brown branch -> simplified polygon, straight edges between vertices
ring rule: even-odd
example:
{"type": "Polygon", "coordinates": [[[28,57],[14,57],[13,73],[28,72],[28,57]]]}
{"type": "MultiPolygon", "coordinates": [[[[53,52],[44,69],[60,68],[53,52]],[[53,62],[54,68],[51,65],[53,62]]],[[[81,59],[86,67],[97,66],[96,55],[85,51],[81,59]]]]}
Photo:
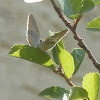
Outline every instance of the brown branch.
{"type": "Polygon", "coordinates": [[[72,28],[72,25],[71,27],[70,22],[66,21],[68,20],[64,18],[62,12],[61,11],[56,5],[54,0],[51,0],[51,4],[52,3],[55,10],[58,14],[59,16],[65,24],[67,26],[70,28],[72,28]]]}
{"type": "Polygon", "coordinates": [[[99,71],[100,73],[100,65],[95,58],[91,52],[87,47],[82,39],[83,38],[80,38],[76,32],[76,29],[77,25],[81,18],[81,16],[77,19],[76,23],[72,26],[70,24],[64,17],[61,11],[57,6],[58,5],[56,5],[54,0],[51,0],[51,2],[55,10],[58,14],[59,16],[65,24],[72,32],[74,36],[75,40],[79,41],[78,42],[78,45],[85,50],[88,55],[89,59],[90,58],[94,65],[99,71]]]}
{"type": "Polygon", "coordinates": [[[74,25],[73,24],[73,28],[75,31],[78,24],[82,17],[82,15],[78,17],[74,25]]]}
{"type": "Polygon", "coordinates": [[[54,70],[53,71],[57,74],[58,74],[64,78],[68,85],[69,84],[71,87],[76,86],[69,80],[71,79],[68,79],[62,71],[54,70]]]}

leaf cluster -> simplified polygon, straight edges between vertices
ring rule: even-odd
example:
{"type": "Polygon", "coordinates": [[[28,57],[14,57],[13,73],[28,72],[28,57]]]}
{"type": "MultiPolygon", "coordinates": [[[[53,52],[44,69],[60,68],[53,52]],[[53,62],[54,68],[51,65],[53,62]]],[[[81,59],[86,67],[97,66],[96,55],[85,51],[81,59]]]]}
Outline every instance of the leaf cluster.
{"type": "MultiPolygon", "coordinates": [[[[74,85],[70,80],[72,76],[76,74],[79,69],[84,58],[86,52],[85,52],[84,48],[74,48],[70,53],[66,50],[65,49],[63,41],[63,38],[66,31],[61,31],[59,32],[50,32],[50,36],[45,43],[44,46],[47,50],[45,53],[45,50],[41,50],[40,48],[30,47],[29,45],[21,44],[17,44],[13,46],[9,52],[10,55],[16,57],[30,61],[34,63],[36,63],[46,67],[65,78],[67,84],[71,86],[70,90],[67,90],[58,86],[54,86],[47,88],[41,92],[40,91],[39,96],[42,96],[54,98],[61,100],[76,100],[80,99],[95,100],[99,99],[100,100],[100,97],[98,97],[99,91],[100,80],[100,76],[99,73],[90,73],[85,75],[85,77],[83,77],[82,86],[78,86],[74,85]],[[48,52],[49,52],[49,49],[52,52],[53,60],[50,56],[48,52]],[[54,40],[54,39],[56,40],[55,45],[52,45],[52,43],[54,40]],[[52,39],[51,43],[49,40],[50,37],[52,39]],[[52,35],[53,33],[53,37],[52,35]],[[59,40],[58,38],[59,36],[59,40]]],[[[60,5],[62,10],[66,16],[67,17],[73,20],[74,20],[74,27],[76,26],[77,28],[78,21],[80,21],[79,17],[91,10],[98,4],[100,3],[100,0],[58,0],[59,4],[60,5]]],[[[98,17],[87,24],[86,28],[89,30],[94,31],[100,31],[100,17],[98,17]]],[[[53,2],[53,0],[50,1],[53,2]]]]}

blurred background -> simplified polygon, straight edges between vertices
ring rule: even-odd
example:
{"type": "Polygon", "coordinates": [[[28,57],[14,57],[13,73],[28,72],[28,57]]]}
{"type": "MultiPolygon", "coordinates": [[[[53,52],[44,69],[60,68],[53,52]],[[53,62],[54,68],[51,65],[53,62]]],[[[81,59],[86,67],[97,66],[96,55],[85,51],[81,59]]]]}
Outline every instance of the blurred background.
{"type": "MultiPolygon", "coordinates": [[[[30,4],[25,3],[24,0],[0,0],[0,100],[53,100],[53,99],[41,97],[38,96],[38,93],[48,87],[55,85],[57,85],[66,89],[70,89],[70,88],[62,77],[54,73],[49,69],[34,63],[21,59],[9,56],[8,53],[11,47],[15,44],[21,43],[28,44],[26,40],[26,30],[27,16],[31,13],[34,15],[36,22],[40,32],[42,38],[45,39],[49,36],[48,31],[49,33],[49,30],[56,32],[54,31],[60,31],[66,29],[66,27],[57,14],[53,8],[51,3],[50,0],[44,0],[44,1],[40,3],[30,4]]],[[[100,62],[100,32],[95,32],[87,31],[85,25],[94,18],[100,16],[99,9],[100,9],[100,5],[98,5],[91,11],[85,14],[79,24],[77,28],[77,32],[78,32],[80,37],[84,38],[85,43],[99,62],[100,62]]],[[[97,70],[89,59],[86,54],[83,62],[80,69],[77,74],[73,76],[72,82],[76,85],[77,85],[81,86],[82,79],[85,75],[86,74],[90,72],[98,72],[97,70]]],[[[77,41],[73,39],[73,35],[69,30],[69,33],[64,38],[64,42],[66,50],[70,52],[74,48],[78,48],[77,43],[77,41]]]]}

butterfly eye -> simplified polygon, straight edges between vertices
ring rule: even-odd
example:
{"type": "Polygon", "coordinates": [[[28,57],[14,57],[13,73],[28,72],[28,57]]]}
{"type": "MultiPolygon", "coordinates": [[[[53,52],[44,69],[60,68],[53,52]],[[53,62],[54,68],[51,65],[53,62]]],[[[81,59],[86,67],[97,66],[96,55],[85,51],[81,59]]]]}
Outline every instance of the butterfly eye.
{"type": "Polygon", "coordinates": [[[39,41],[42,42],[42,40],[39,41]]]}
{"type": "Polygon", "coordinates": [[[45,41],[42,39],[41,38],[40,43],[43,43],[45,41]]]}

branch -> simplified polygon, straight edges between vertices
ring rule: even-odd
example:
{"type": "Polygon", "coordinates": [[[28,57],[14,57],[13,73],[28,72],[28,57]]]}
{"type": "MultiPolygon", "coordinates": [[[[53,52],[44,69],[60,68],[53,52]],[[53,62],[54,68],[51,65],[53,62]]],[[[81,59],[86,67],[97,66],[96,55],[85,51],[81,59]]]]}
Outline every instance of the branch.
{"type": "Polygon", "coordinates": [[[68,19],[65,19],[61,11],[57,6],[58,5],[56,5],[54,0],[51,0],[51,2],[55,10],[58,14],[59,16],[65,24],[72,32],[74,36],[75,40],[79,41],[78,42],[78,45],[82,48],[87,52],[89,58],[90,58],[94,65],[99,71],[100,73],[100,65],[95,58],[91,52],[87,47],[82,39],[83,38],[80,38],[76,32],[76,29],[77,25],[81,18],[81,16],[77,19],[75,24],[72,26],[70,24],[67,20],[68,19]]]}
{"type": "Polygon", "coordinates": [[[56,6],[56,4],[54,0],[51,0],[51,4],[52,3],[55,10],[58,14],[59,16],[65,24],[67,27],[72,28],[72,25],[71,27],[70,22],[66,21],[68,20],[64,18],[62,13],[60,9],[56,6]]]}
{"type": "Polygon", "coordinates": [[[78,17],[74,25],[73,24],[73,28],[75,31],[78,24],[82,17],[82,15],[78,17]]]}
{"type": "Polygon", "coordinates": [[[68,79],[62,71],[56,70],[52,70],[57,74],[58,74],[64,78],[68,85],[69,84],[71,87],[76,86],[69,80],[71,79],[68,79]]]}

